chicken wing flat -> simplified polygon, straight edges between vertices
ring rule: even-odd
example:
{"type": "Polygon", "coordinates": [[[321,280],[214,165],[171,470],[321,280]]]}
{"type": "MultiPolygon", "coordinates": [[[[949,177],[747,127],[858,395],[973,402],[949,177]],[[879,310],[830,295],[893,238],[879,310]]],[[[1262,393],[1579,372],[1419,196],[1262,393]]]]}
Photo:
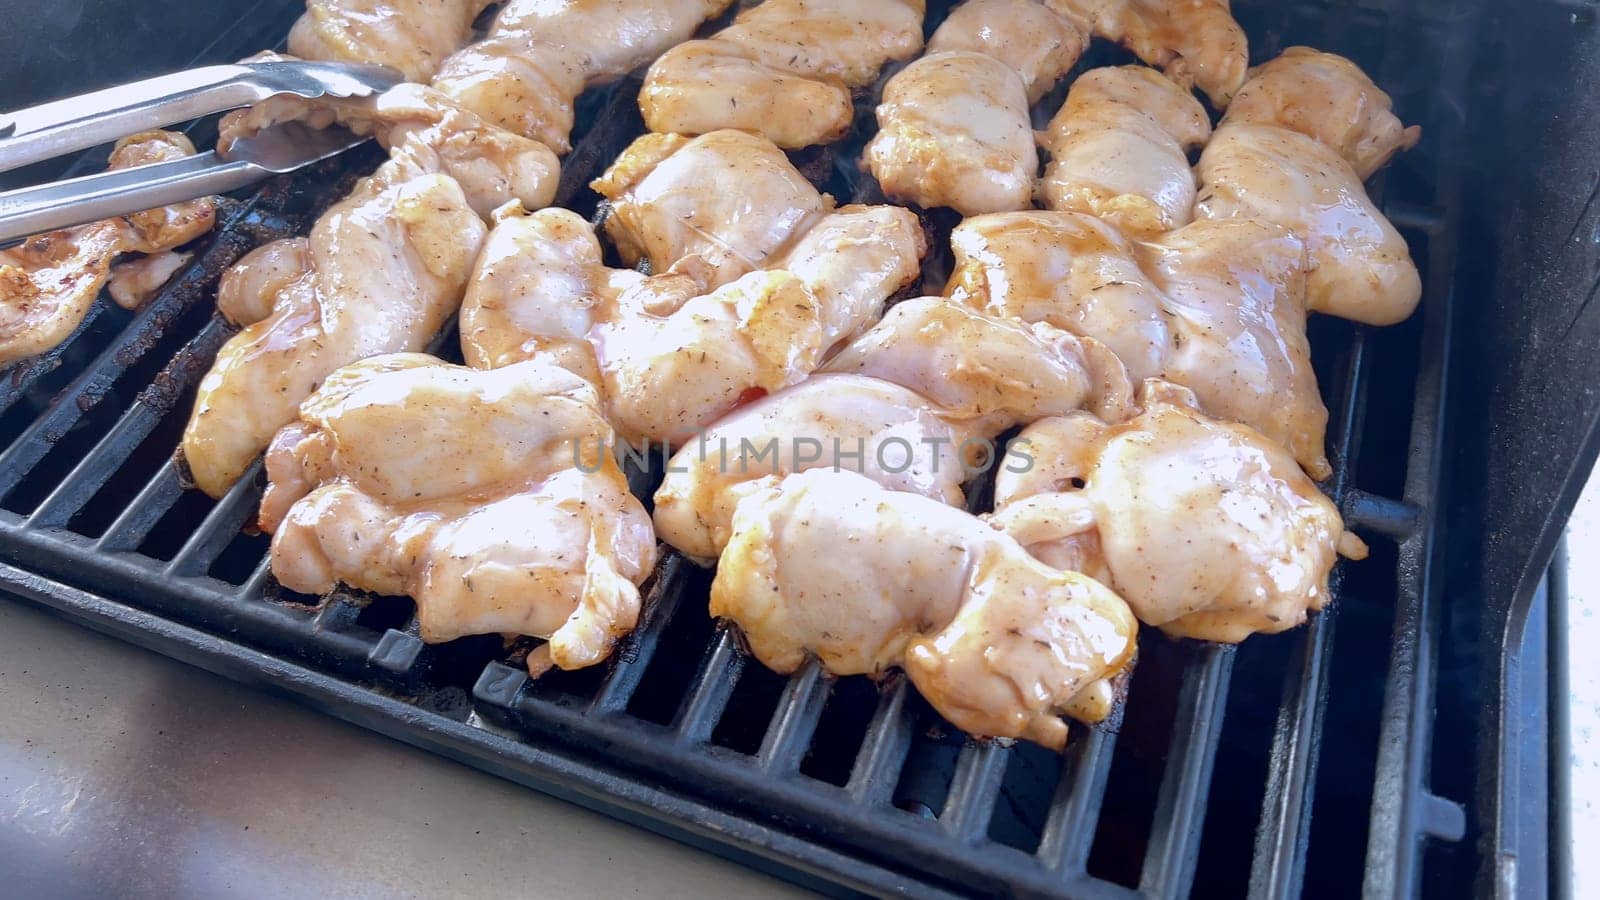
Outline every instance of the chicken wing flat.
{"type": "MultiPolygon", "coordinates": [[[[387,162],[317,221],[305,242],[251,255],[245,263],[262,267],[260,279],[251,271],[236,277],[274,291],[269,314],[251,323],[226,343],[199,387],[195,407],[183,436],[182,453],[197,487],[216,498],[226,492],[280,429],[294,419],[297,407],[335,370],[370,356],[422,349],[456,309],[486,231],[456,180],[397,157],[387,162]]],[[[268,307],[261,299],[241,300],[236,287],[224,308],[245,319],[268,307]]]]}
{"type": "Polygon", "coordinates": [[[1162,68],[1167,76],[1185,88],[1199,87],[1218,109],[1225,109],[1246,78],[1248,63],[1248,44],[1246,34],[1231,15],[1229,0],[1048,0],[1055,8],[1080,18],[1097,36],[1121,43],[1147,63],[1162,68]]]}
{"type": "Polygon", "coordinates": [[[1108,348],[1091,338],[1082,338],[1043,323],[1031,324],[985,315],[935,296],[897,303],[884,318],[829,361],[820,371],[867,375],[911,388],[932,402],[944,415],[973,423],[981,433],[992,436],[1017,425],[1086,408],[1106,421],[1120,421],[1132,414],[1132,389],[1124,366],[1108,348]]]}
{"type": "Polygon", "coordinates": [[[1268,220],[1289,229],[1305,240],[1311,265],[1308,287],[1309,309],[1373,325],[1390,325],[1404,320],[1414,311],[1421,295],[1420,277],[1404,239],[1368,197],[1359,174],[1339,153],[1313,138],[1283,127],[1229,122],[1219,127],[1201,156],[1197,169],[1201,182],[1195,217],[1202,219],[1244,217],[1268,220]]]}
{"type": "Polygon", "coordinates": [[[929,54],[960,50],[981,53],[1007,64],[1023,79],[1029,104],[1037,101],[1072,68],[1088,45],[1089,35],[1073,18],[1062,15],[1039,0],[967,0],[954,8],[929,40],[927,50],[929,54]]]}
{"type": "Polygon", "coordinates": [[[537,139],[559,153],[568,152],[574,118],[573,103],[584,88],[613,81],[650,62],[667,49],[689,38],[700,23],[724,10],[730,0],[510,0],[500,10],[486,37],[447,58],[434,78],[433,85],[461,105],[516,134],[537,139]]]}
{"type": "Polygon", "coordinates": [[[1112,347],[1136,381],[1158,376],[1193,389],[1207,413],[1245,423],[1284,444],[1315,478],[1327,477],[1330,470],[1323,450],[1327,414],[1317,387],[1305,333],[1307,275],[1304,244],[1290,232],[1268,222],[1247,219],[1195,222],[1150,243],[1130,243],[1103,222],[1078,213],[1030,212],[976,217],[960,224],[951,235],[957,264],[948,290],[957,303],[1030,322],[1046,322],[1112,347]]]}
{"type": "Polygon", "coordinates": [[[354,588],[415,598],[422,640],[436,642],[472,634],[497,633],[548,638],[548,644],[528,659],[535,676],[551,663],[566,670],[600,663],[638,620],[639,585],[654,567],[656,548],[649,520],[608,451],[610,433],[589,384],[560,368],[533,361],[487,372],[453,366],[417,353],[368,359],[335,372],[301,407],[298,421],[279,433],[266,460],[270,486],[262,506],[262,529],[273,533],[271,560],[274,576],[292,590],[319,595],[342,583],[354,588]]]}
{"type": "Polygon", "coordinates": [[[832,207],[832,201],[809,183],[778,147],[759,135],[725,129],[691,139],[677,135],[647,134],[635,140],[591,186],[611,203],[613,209],[604,226],[629,266],[647,258],[654,273],[682,269],[703,278],[705,288],[714,288],[766,265],[768,259],[813,225],[832,207]]]}
{"type": "Polygon", "coordinates": [[[1063,713],[1094,722],[1108,714],[1113,699],[1106,681],[1121,672],[1133,658],[1137,625],[1126,604],[1107,588],[1082,574],[1054,569],[1029,556],[1017,542],[969,514],[914,494],[890,491],[855,473],[812,469],[755,491],[741,501],[711,589],[711,614],[738,623],[755,657],[778,673],[793,672],[812,653],[835,674],[879,674],[900,666],[931,705],[955,725],[974,735],[1029,739],[1059,751],[1068,735],[1063,713]]]}
{"type": "Polygon", "coordinates": [[[1212,132],[1209,118],[1196,98],[1150,68],[1138,66],[1094,68],[1075,80],[1063,106],[1050,122],[1044,144],[1051,156],[1039,190],[1049,209],[1087,213],[1106,220],[1130,236],[1155,236],[1191,221],[1197,183],[1185,151],[1203,145],[1212,132]]]}
{"type": "Polygon", "coordinates": [[[866,147],[867,164],[887,197],[928,208],[949,206],[966,215],[1028,208],[1031,204],[1038,163],[1024,82],[1010,66],[980,52],[950,51],[920,57],[887,82],[877,113],[879,130],[866,147]]]}
{"type": "Polygon", "coordinates": [[[1327,577],[1337,555],[1364,558],[1365,546],[1345,529],[1336,509],[1276,442],[1245,426],[1222,422],[1202,414],[1189,390],[1152,379],[1142,387],[1142,414],[1113,426],[1083,414],[1044,420],[1026,429],[1016,438],[1036,464],[1026,472],[1003,468],[997,476],[995,523],[1049,565],[1090,574],[1118,592],[1142,621],[1177,636],[1236,643],[1253,633],[1274,633],[1294,627],[1328,601],[1327,577]]]}
{"type": "MultiPolygon", "coordinates": [[[[14,248],[0,250],[0,367],[47,352],[66,340],[82,321],[109,278],[113,281],[117,301],[125,306],[136,306],[165,281],[185,258],[168,251],[208,232],[215,222],[215,198],[205,198],[29,237],[14,248]],[[117,261],[129,253],[152,254],[141,260],[117,261]]],[[[183,134],[150,130],[121,139],[110,154],[111,170],[193,156],[195,148],[183,134]]]]}
{"type": "Polygon", "coordinates": [[[308,0],[305,13],[294,24],[288,36],[288,52],[301,58],[386,65],[401,72],[409,82],[428,83],[446,57],[466,44],[472,36],[472,22],[494,0],[308,0]]]}
{"type": "Polygon", "coordinates": [[[506,213],[487,242],[462,310],[462,340],[468,363],[485,368],[544,354],[600,386],[612,424],[629,443],[678,443],[752,395],[776,391],[807,376],[833,344],[867,326],[889,296],[917,277],[924,241],[915,216],[901,208],[848,206],[828,215],[777,261],[785,267],[754,271],[713,290],[693,275],[674,271],[651,277],[605,267],[593,229],[574,213],[547,208],[528,216],[506,213]]]}
{"type": "Polygon", "coordinates": [[[923,3],[918,0],[767,0],[742,12],[734,23],[709,39],[685,42],[665,52],[651,66],[640,92],[640,108],[647,126],[654,132],[699,135],[727,127],[759,133],[783,148],[797,148],[836,140],[848,132],[853,116],[850,90],[870,84],[886,63],[910,57],[922,48],[923,3]]]}
{"type": "Polygon", "coordinates": [[[1396,151],[1413,147],[1421,137],[1419,126],[1405,127],[1392,111],[1392,101],[1357,65],[1343,57],[1305,47],[1291,47],[1269,62],[1250,70],[1249,77],[1229,108],[1223,123],[1251,123],[1284,127],[1312,137],[1341,155],[1363,180],[1371,177],[1396,151]]]}
{"type": "Polygon", "coordinates": [[[702,564],[712,564],[728,541],[735,507],[744,496],[783,475],[815,468],[850,469],[892,490],[915,493],[957,507],[965,501],[961,485],[977,472],[962,453],[984,436],[970,423],[942,415],[930,401],[909,388],[875,378],[846,374],[818,374],[785,390],[754,401],[721,418],[670,458],[665,479],[655,495],[655,524],[660,538],[702,564]]]}

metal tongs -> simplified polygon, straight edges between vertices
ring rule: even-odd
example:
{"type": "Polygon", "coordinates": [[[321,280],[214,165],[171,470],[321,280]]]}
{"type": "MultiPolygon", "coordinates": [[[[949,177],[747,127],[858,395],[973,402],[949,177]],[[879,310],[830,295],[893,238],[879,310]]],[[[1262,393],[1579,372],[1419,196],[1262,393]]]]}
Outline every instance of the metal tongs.
{"type": "MultiPolygon", "coordinates": [[[[403,81],[398,72],[381,66],[293,60],[253,62],[205,67],[135,82],[0,115],[0,172],[103,144],[123,136],[257,103],[276,96],[354,99],[373,98],[403,81]]],[[[225,157],[212,150],[181,159],[115,170],[0,193],[0,246],[30,235],[234,190],[276,174],[286,173],[350,149],[369,139],[342,128],[315,129],[287,120],[235,141],[225,157]]]]}

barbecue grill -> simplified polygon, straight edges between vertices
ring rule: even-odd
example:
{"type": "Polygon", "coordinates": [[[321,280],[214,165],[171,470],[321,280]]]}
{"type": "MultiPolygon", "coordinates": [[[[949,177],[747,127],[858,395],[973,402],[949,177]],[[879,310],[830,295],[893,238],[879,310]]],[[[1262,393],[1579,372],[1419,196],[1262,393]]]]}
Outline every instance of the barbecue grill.
{"type": "MultiPolygon", "coordinates": [[[[1098,729],[1075,728],[1065,753],[969,740],[934,714],[902,679],[831,678],[814,665],[783,678],[744,658],[737,635],[707,617],[708,573],[670,554],[652,580],[642,625],[602,667],[530,678],[498,636],[423,645],[409,600],[338,593],[324,601],[277,588],[252,525],[262,483],[258,468],[218,502],[186,488],[173,454],[198,380],[229,333],[210,303],[221,271],[254,245],[299,232],[383,157],[370,146],[226,201],[199,255],[147,305],[133,314],[103,301],[63,347],[0,376],[0,588],[117,635],[232,677],[276,685],[344,719],[820,888],[871,893],[1126,896],[1462,893],[1467,888],[1530,896],[1564,889],[1549,780],[1544,669],[1563,644],[1560,585],[1542,577],[1597,443],[1592,361],[1600,339],[1594,261],[1600,257],[1599,46],[1595,3],[1554,0],[1518,5],[1391,0],[1355,3],[1238,3],[1255,62],[1300,42],[1349,56],[1391,94],[1402,120],[1423,126],[1423,141],[1379,175],[1372,194],[1408,240],[1426,285],[1420,312],[1400,326],[1378,330],[1318,316],[1310,334],[1329,416],[1330,495],[1373,546],[1371,559],[1334,570],[1334,603],[1302,629],[1233,647],[1171,640],[1147,628],[1121,719],[1098,729]]],[[[0,34],[9,107],[188,65],[229,60],[278,43],[300,8],[293,2],[190,4],[183,18],[116,0],[91,0],[0,34]]],[[[603,216],[587,184],[640,131],[636,77],[583,96],[557,204],[603,216]]],[[[876,200],[855,162],[873,123],[871,93],[858,101],[856,131],[838,145],[794,154],[804,173],[841,199],[876,200]]],[[[924,280],[938,290],[950,261],[935,251],[924,280]]],[[[1120,51],[1096,45],[1080,66],[1124,61],[1120,51]]],[[[629,480],[647,498],[660,472],[632,471],[629,480]]],[[[927,217],[938,249],[953,222],[927,217]]],[[[74,166],[87,172],[105,156],[91,152],[74,166]]],[[[61,174],[36,168],[17,181],[61,174]]],[[[1064,87],[1039,105],[1053,111],[1064,87]]]]}

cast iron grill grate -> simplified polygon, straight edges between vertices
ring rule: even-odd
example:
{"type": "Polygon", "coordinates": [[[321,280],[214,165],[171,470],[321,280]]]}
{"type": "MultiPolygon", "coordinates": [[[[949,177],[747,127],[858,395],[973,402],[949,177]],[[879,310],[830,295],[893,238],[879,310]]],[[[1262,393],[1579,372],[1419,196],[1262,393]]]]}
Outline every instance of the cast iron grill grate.
{"type": "MultiPolygon", "coordinates": [[[[1391,656],[1376,741],[1366,879],[1374,892],[1408,891],[1420,876],[1423,839],[1461,840],[1462,808],[1427,791],[1431,694],[1432,569],[1442,460],[1440,441],[1455,244],[1451,140],[1460,133],[1467,17],[1423,0],[1382,4],[1240,4],[1257,60],[1299,42],[1350,55],[1391,92],[1404,119],[1424,124],[1425,142],[1388,171],[1374,193],[1411,244],[1427,286],[1421,313],[1408,324],[1380,332],[1332,320],[1312,323],[1318,371],[1330,412],[1331,493],[1354,526],[1380,539],[1372,561],[1335,570],[1335,605],[1303,629],[1271,639],[1270,698],[1249,708],[1273,721],[1242,734],[1261,764],[1254,780],[1212,804],[1214,773],[1230,710],[1263,688],[1232,678],[1245,649],[1168,640],[1147,628],[1121,728],[1077,729],[1064,755],[962,739],[897,677],[880,684],[830,677],[812,665],[785,679],[744,658],[735,634],[706,616],[709,574],[670,556],[655,575],[643,623],[607,666],[530,681],[511,650],[493,636],[424,646],[409,601],[338,593],[324,601],[283,592],[269,577],[263,537],[247,532],[261,492],[259,465],[219,502],[182,489],[172,454],[198,380],[229,332],[209,308],[218,274],[253,245],[305,230],[315,215],[381,158],[371,147],[228,203],[216,233],[172,284],[134,315],[101,302],[71,342],[0,379],[0,562],[30,572],[337,679],[351,695],[410,703],[413,715],[343,713],[365,724],[548,789],[563,773],[522,748],[545,748],[605,776],[616,809],[629,803],[617,783],[654,787],[753,826],[711,841],[860,889],[1022,893],[1046,896],[1186,896],[1202,852],[1236,860],[1254,896],[1295,895],[1304,878],[1340,607],[1377,612],[1391,656]]],[[[585,96],[558,203],[601,216],[586,185],[640,130],[632,79],[585,96]]],[[[858,130],[834,149],[796,154],[801,169],[841,199],[878,200],[855,164],[873,120],[869,95],[858,104],[858,130]]],[[[661,809],[628,814],[701,833],[710,827],[661,809]]],[[[949,260],[935,252],[925,282],[937,292],[949,260]]],[[[282,34],[295,9],[277,9],[261,32],[282,34]]],[[[926,216],[937,248],[953,221],[926,216]]],[[[1121,58],[1097,47],[1087,65],[1121,58]]]]}

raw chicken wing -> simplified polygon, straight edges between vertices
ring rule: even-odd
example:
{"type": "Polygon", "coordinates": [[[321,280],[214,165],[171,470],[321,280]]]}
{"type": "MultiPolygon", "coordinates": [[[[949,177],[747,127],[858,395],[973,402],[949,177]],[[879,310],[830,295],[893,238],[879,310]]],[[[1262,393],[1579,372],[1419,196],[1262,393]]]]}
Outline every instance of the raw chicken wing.
{"type": "MultiPolygon", "coordinates": [[[[251,323],[222,347],[209,373],[201,380],[196,405],[183,436],[182,453],[197,487],[216,498],[227,491],[281,427],[293,420],[297,406],[337,369],[370,356],[422,349],[455,311],[486,231],[456,180],[392,158],[317,221],[302,251],[273,251],[276,259],[254,254],[245,261],[271,270],[258,283],[276,292],[269,315],[251,323]]],[[[234,296],[225,307],[241,318],[251,318],[267,307],[260,297],[249,303],[234,296]]]]}
{"type": "Polygon", "coordinates": [[[1028,208],[1031,203],[1038,163],[1024,82],[1011,67],[989,56],[969,51],[951,51],[920,57],[888,81],[876,113],[880,130],[866,146],[866,158],[886,197],[928,208],[949,206],[966,215],[1028,208]]]}
{"type": "Polygon", "coordinates": [[[707,40],[690,41],[668,50],[651,66],[640,92],[640,107],[648,128],[661,133],[698,134],[733,127],[761,134],[783,148],[797,148],[839,139],[849,128],[853,114],[850,90],[870,84],[884,64],[911,56],[921,48],[923,5],[919,0],[767,0],[742,12],[735,23],[707,40]]]}
{"type": "Polygon", "coordinates": [[[541,141],[559,154],[568,152],[574,117],[573,102],[585,88],[614,81],[650,62],[667,49],[688,39],[702,22],[724,10],[730,0],[509,0],[501,9],[486,37],[446,59],[432,84],[457,103],[509,131],[541,141]]]}
{"type": "Polygon", "coordinates": [[[917,277],[924,242],[915,216],[901,208],[849,206],[827,216],[778,260],[783,268],[754,271],[711,291],[694,275],[672,271],[648,278],[634,271],[607,269],[592,229],[574,213],[549,208],[527,216],[506,211],[482,255],[462,312],[462,339],[468,363],[485,368],[544,354],[601,387],[613,426],[631,443],[679,442],[750,396],[779,390],[811,373],[831,346],[866,326],[889,296],[917,277]]]}
{"type": "Polygon", "coordinates": [[[271,569],[284,586],[303,593],[323,594],[341,583],[363,590],[415,598],[422,639],[433,643],[471,634],[498,633],[549,638],[528,660],[535,676],[551,664],[568,669],[600,663],[638,620],[640,584],[653,568],[656,549],[646,512],[631,494],[609,450],[611,436],[589,384],[558,367],[531,361],[488,372],[452,366],[421,354],[400,354],[367,360],[337,371],[300,407],[300,418],[277,436],[266,461],[270,484],[262,506],[262,529],[273,533],[271,569]]]}
{"type": "Polygon", "coordinates": [[[1124,366],[1108,348],[1091,338],[1081,338],[1043,323],[1031,324],[984,315],[935,296],[898,303],[880,322],[842,350],[821,371],[867,375],[911,388],[934,403],[943,415],[974,423],[983,434],[996,434],[1015,425],[1086,408],[1107,421],[1119,421],[1132,414],[1131,387],[1124,366]]]}
{"type": "Polygon", "coordinates": [[[1314,138],[1343,156],[1363,180],[1371,177],[1398,150],[1412,148],[1420,138],[1419,126],[1404,127],[1391,110],[1391,100],[1359,67],[1344,57],[1306,47],[1290,47],[1274,59],[1254,69],[1229,108],[1223,123],[1249,123],[1282,126],[1314,138]]]}
{"type": "Polygon", "coordinates": [[[660,538],[689,556],[709,566],[727,543],[734,509],[742,497],[783,475],[813,468],[846,469],[866,476],[892,490],[911,492],[953,505],[964,503],[961,485],[978,471],[964,455],[983,435],[969,423],[941,414],[924,396],[897,384],[859,375],[818,374],[794,386],[744,406],[717,421],[671,457],[664,482],[655,495],[655,524],[660,538]]]}
{"type": "Polygon", "coordinates": [[[831,200],[818,192],[794,167],[780,149],[762,136],[726,129],[691,139],[676,135],[647,134],[634,141],[592,187],[613,204],[604,226],[629,266],[647,258],[654,273],[682,270],[702,279],[704,289],[714,288],[767,264],[768,259],[817,222],[831,206],[831,200]]]}
{"type": "Polygon", "coordinates": [[[1186,224],[1191,219],[1197,185],[1185,151],[1204,144],[1211,132],[1210,121],[1198,100],[1153,70],[1138,66],[1095,68],[1076,79],[1061,109],[1051,121],[1044,144],[1052,156],[1041,183],[1041,194],[1049,209],[1081,212],[1103,218],[1130,236],[1154,236],[1186,224]]]}
{"type": "Polygon", "coordinates": [[[1053,6],[1088,23],[1094,35],[1119,42],[1148,63],[1162,68],[1169,78],[1186,88],[1199,87],[1218,109],[1225,109],[1246,78],[1248,63],[1247,36],[1231,15],[1229,0],[1050,0],[1053,6]]]}
{"type": "Polygon", "coordinates": [[[308,0],[305,13],[296,21],[288,36],[288,52],[301,58],[386,65],[401,72],[409,82],[425,83],[431,79],[444,59],[470,41],[473,21],[493,0],[308,0]]]}
{"type": "Polygon", "coordinates": [[[1007,64],[1023,79],[1030,104],[1039,100],[1078,60],[1088,43],[1089,35],[1074,19],[1060,14],[1039,0],[967,0],[953,9],[928,42],[927,52],[931,54],[959,50],[981,53],[1007,64]]]}
{"type": "Polygon", "coordinates": [[[1328,601],[1327,577],[1337,555],[1364,558],[1365,546],[1344,528],[1337,510],[1276,443],[1248,427],[1222,422],[1202,414],[1188,390],[1154,379],[1145,383],[1141,398],[1144,412],[1125,423],[1110,426],[1084,414],[1044,420],[1024,430],[1017,440],[1036,464],[1026,471],[1004,468],[997,474],[995,523],[1049,565],[1089,574],[1118,591],[1141,620],[1176,636],[1235,643],[1256,632],[1273,633],[1294,627],[1328,601]]]}
{"type": "Polygon", "coordinates": [[[833,674],[879,674],[900,666],[931,705],[955,725],[974,735],[1028,739],[1059,751],[1068,735],[1063,713],[1094,722],[1108,714],[1114,697],[1106,680],[1122,672],[1133,658],[1137,625],[1126,604],[1106,587],[1079,573],[1056,570],[1030,557],[1017,542],[967,513],[914,494],[889,491],[859,474],[817,470],[789,476],[744,498],[734,515],[732,540],[722,554],[711,592],[711,614],[738,623],[755,657],[780,674],[795,671],[811,653],[833,674]]]}
{"type": "Polygon", "coordinates": [[[1389,325],[1405,320],[1414,310],[1421,296],[1420,278],[1404,239],[1368,198],[1359,174],[1334,150],[1301,133],[1272,125],[1230,123],[1220,126],[1202,155],[1197,169],[1201,184],[1195,217],[1205,219],[1244,217],[1264,219],[1292,230],[1305,241],[1310,262],[1308,297],[1310,309],[1373,325],[1389,325]]]}

